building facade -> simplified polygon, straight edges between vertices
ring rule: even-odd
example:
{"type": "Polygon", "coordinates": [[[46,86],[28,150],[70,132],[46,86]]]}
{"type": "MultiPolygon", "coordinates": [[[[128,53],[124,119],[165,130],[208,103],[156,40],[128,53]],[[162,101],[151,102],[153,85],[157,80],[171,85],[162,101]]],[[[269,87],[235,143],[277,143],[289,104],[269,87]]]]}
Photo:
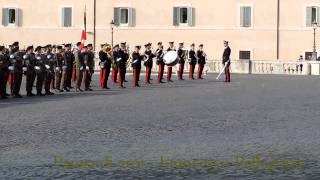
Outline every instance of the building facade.
{"type": "MultiPolygon", "coordinates": [[[[50,43],[57,44],[80,41],[81,30],[83,26],[85,8],[87,13],[87,20],[88,42],[95,42],[98,49],[100,43],[111,42],[111,27],[110,23],[113,19],[115,23],[114,32],[114,44],[125,41],[130,45],[143,44],[147,42],[156,43],[160,41],[166,43],[170,41],[183,42],[188,46],[192,43],[198,44],[204,43],[209,59],[221,59],[221,54],[223,50],[223,40],[229,40],[232,48],[232,60],[242,59],[280,61],[295,61],[301,54],[308,59],[312,55],[314,38],[313,31],[313,22],[320,22],[320,2],[316,0],[223,0],[115,0],[56,0],[52,1],[36,0],[1,0],[0,4],[2,20],[0,27],[0,44],[10,44],[14,41],[19,40],[23,46],[28,44],[41,45],[50,43]]],[[[320,27],[319,32],[315,34],[317,48],[320,49],[320,27]]]]}

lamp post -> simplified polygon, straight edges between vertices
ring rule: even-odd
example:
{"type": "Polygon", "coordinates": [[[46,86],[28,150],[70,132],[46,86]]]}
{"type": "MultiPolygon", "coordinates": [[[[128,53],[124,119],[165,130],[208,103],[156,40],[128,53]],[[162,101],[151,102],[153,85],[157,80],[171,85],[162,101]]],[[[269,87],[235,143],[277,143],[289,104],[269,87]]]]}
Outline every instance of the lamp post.
{"type": "Polygon", "coordinates": [[[112,49],[114,45],[113,46],[114,41],[113,43],[114,39],[113,41],[114,36],[113,38],[114,34],[114,26],[115,24],[113,20],[110,22],[111,32],[111,43],[112,49]]]}
{"type": "Polygon", "coordinates": [[[315,21],[312,25],[313,29],[313,47],[312,60],[315,61],[317,60],[317,56],[316,45],[316,32],[318,25],[317,21],[316,23],[315,21]]]}

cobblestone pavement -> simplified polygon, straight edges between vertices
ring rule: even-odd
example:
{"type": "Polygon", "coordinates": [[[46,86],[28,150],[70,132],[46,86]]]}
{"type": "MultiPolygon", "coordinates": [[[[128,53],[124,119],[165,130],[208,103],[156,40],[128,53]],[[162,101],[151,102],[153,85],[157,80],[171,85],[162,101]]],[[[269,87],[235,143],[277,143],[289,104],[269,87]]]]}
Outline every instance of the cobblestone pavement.
{"type": "Polygon", "coordinates": [[[4,100],[0,100],[0,179],[144,179],[283,179],[320,179],[320,110],[320,78],[315,76],[241,75],[234,75],[232,84],[227,84],[215,80],[215,75],[211,74],[203,80],[183,81],[132,88],[130,81],[125,89],[120,90],[111,84],[111,90],[105,91],[99,90],[96,76],[93,84],[95,91],[79,93],[62,93],[55,96],[4,100]]]}

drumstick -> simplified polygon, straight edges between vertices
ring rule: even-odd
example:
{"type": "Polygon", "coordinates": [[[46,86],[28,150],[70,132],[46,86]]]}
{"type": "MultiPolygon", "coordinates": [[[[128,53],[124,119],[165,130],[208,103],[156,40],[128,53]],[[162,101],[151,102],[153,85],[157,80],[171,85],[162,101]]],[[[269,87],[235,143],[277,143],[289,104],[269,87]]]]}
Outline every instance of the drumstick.
{"type": "Polygon", "coordinates": [[[216,80],[218,80],[224,71],[225,71],[226,67],[230,61],[231,60],[228,60],[220,73],[217,77],[216,80]]]}

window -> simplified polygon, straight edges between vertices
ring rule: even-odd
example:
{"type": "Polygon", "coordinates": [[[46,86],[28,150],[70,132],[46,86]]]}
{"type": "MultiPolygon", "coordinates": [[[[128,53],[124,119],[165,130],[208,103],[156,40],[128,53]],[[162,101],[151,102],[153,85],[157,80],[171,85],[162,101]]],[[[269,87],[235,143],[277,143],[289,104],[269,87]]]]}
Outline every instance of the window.
{"type": "Polygon", "coordinates": [[[114,22],[116,26],[134,26],[135,14],[135,10],[133,8],[127,7],[115,7],[114,10],[114,22]]]}
{"type": "Polygon", "coordinates": [[[72,7],[63,7],[62,10],[62,16],[61,14],[62,22],[61,20],[62,24],[62,27],[71,27],[72,25],[72,7]]]}
{"type": "Polygon", "coordinates": [[[21,25],[18,23],[21,23],[21,19],[20,14],[21,16],[21,10],[17,8],[3,8],[2,11],[2,25],[5,26],[17,26],[21,25]]]}
{"type": "Polygon", "coordinates": [[[306,25],[307,27],[311,27],[314,22],[320,23],[320,7],[312,6],[310,6],[306,8],[306,25]]]}
{"type": "Polygon", "coordinates": [[[239,51],[239,59],[242,60],[251,60],[251,52],[249,51],[239,51]]]}
{"type": "Polygon", "coordinates": [[[252,8],[249,6],[241,6],[240,9],[240,27],[251,27],[252,12],[251,11],[252,8]]]}
{"type": "Polygon", "coordinates": [[[188,26],[193,26],[194,24],[194,8],[190,7],[174,7],[173,12],[173,25],[175,26],[179,26],[183,25],[188,26]]]}
{"type": "MultiPolygon", "coordinates": [[[[313,54],[313,52],[305,52],[305,60],[312,60],[313,54]]],[[[317,55],[316,54],[316,56],[317,56],[317,55]]]]}
{"type": "Polygon", "coordinates": [[[124,24],[127,25],[129,21],[129,10],[126,8],[121,8],[120,11],[120,24],[124,24]]]}

